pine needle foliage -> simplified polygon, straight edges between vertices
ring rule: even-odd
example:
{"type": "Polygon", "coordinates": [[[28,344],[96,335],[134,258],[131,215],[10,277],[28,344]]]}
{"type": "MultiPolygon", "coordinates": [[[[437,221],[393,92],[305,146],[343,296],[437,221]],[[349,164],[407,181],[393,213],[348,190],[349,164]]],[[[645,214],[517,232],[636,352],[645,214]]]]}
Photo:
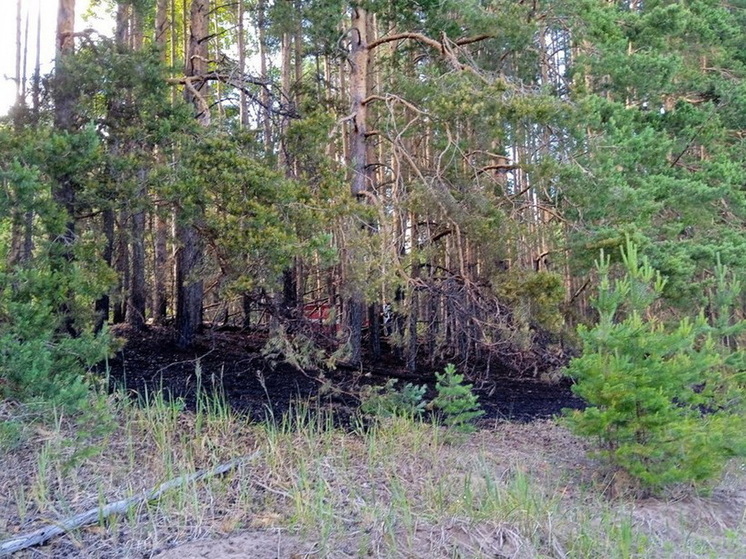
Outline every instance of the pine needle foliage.
{"type": "Polygon", "coordinates": [[[485,413],[480,408],[477,396],[472,392],[473,385],[464,383],[464,375],[456,373],[456,367],[452,364],[448,364],[445,368],[443,373],[436,373],[436,385],[437,395],[430,404],[431,407],[442,412],[445,424],[458,431],[465,432],[472,432],[475,428],[472,422],[485,413]]]}
{"type": "Polygon", "coordinates": [[[427,387],[423,385],[415,385],[407,382],[400,390],[395,387],[398,379],[389,379],[383,386],[371,387],[364,393],[361,408],[362,413],[378,417],[406,417],[415,418],[421,416],[427,403],[424,398],[427,387]]]}
{"type": "Polygon", "coordinates": [[[573,391],[588,403],[587,409],[569,414],[569,424],[578,434],[596,439],[600,444],[600,454],[613,467],[625,471],[644,486],[655,490],[678,482],[700,485],[717,478],[730,457],[746,454],[746,414],[744,408],[744,351],[731,342],[746,328],[744,321],[725,320],[734,290],[741,288],[736,280],[728,279],[728,269],[718,264],[716,286],[717,316],[707,315],[703,310],[691,317],[685,317],[669,325],[653,313],[667,283],[644,257],[640,257],[637,246],[629,240],[621,253],[626,273],[621,277],[611,280],[610,258],[602,252],[596,265],[600,280],[595,306],[599,314],[598,324],[591,328],[581,326],[578,331],[584,346],[582,356],[572,360],[566,373],[576,381],[573,391]]]}

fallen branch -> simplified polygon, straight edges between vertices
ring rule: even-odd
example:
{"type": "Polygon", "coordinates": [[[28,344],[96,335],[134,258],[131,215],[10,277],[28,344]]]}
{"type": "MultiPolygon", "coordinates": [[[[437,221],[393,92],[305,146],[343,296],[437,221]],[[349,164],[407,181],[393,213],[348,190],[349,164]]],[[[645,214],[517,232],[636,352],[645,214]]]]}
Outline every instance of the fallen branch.
{"type": "Polygon", "coordinates": [[[33,546],[40,545],[57,536],[73,530],[95,524],[110,516],[125,513],[134,506],[159,500],[165,492],[193,482],[227,473],[240,465],[253,461],[260,455],[260,451],[256,451],[250,455],[237,458],[221,464],[209,470],[201,470],[191,474],[183,475],[165,482],[143,494],[107,504],[102,507],[96,507],[55,524],[49,525],[27,534],[0,542],[0,556],[6,556],[33,546]]]}

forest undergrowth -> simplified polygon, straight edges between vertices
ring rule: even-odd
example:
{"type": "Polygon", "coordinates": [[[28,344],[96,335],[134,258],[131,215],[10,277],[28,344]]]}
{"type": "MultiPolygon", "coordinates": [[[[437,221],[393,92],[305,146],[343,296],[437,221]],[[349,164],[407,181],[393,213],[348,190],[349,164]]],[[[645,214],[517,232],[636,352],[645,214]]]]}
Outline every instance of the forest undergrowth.
{"type": "Polygon", "coordinates": [[[287,414],[256,423],[232,410],[222,399],[200,396],[195,411],[186,410],[181,400],[167,401],[159,393],[146,395],[138,402],[119,392],[107,396],[109,420],[89,419],[89,424],[63,414],[46,412],[42,418],[31,407],[5,402],[1,406],[3,467],[0,471],[0,538],[1,542],[105,503],[136,495],[165,481],[243,456],[255,457],[233,471],[174,489],[155,500],[54,539],[46,545],[17,553],[16,557],[279,557],[672,557],[740,558],[746,555],[746,464],[732,460],[719,484],[704,496],[679,486],[655,498],[637,495],[623,476],[612,474],[586,456],[589,446],[554,419],[521,424],[497,420],[472,434],[457,433],[426,421],[397,416],[349,429],[336,428],[330,414],[300,401],[287,414]]]}

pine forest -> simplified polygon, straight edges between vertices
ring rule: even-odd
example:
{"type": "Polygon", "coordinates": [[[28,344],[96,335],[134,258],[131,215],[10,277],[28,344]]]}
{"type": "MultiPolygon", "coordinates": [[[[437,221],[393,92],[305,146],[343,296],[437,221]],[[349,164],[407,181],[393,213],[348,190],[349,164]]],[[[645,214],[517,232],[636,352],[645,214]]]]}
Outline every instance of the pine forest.
{"type": "MultiPolygon", "coordinates": [[[[721,476],[731,456],[746,456],[746,304],[740,281],[746,274],[746,0],[123,0],[58,0],[55,68],[46,75],[28,56],[41,38],[18,1],[5,0],[17,21],[15,44],[17,102],[0,121],[0,395],[6,406],[46,401],[76,417],[101,379],[102,367],[127,341],[155,334],[200,373],[200,355],[221,333],[252,341],[264,362],[289,364],[332,393],[335,379],[365,379],[366,370],[390,368],[400,380],[354,393],[366,416],[433,415],[450,431],[468,433],[486,422],[480,407],[509,380],[529,379],[582,401],[564,414],[574,433],[600,441],[600,457],[649,495],[677,483],[703,483],[721,476]],[[105,14],[114,24],[113,32],[75,27],[77,11],[105,14]]],[[[537,553],[496,557],[597,557],[613,555],[537,553]]]]}

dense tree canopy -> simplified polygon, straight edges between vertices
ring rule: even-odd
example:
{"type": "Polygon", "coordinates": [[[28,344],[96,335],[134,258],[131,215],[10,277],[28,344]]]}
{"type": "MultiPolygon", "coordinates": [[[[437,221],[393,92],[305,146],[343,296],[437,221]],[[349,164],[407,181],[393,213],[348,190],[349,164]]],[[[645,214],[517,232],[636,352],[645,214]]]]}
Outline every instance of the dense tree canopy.
{"type": "MultiPolygon", "coordinates": [[[[117,19],[115,38],[62,29],[57,67],[41,95],[22,100],[0,127],[4,156],[0,164],[0,229],[4,238],[2,313],[11,318],[18,300],[36,300],[35,321],[58,316],[47,336],[79,336],[125,320],[135,328],[174,320],[176,340],[188,347],[202,325],[266,328],[298,349],[310,340],[326,350],[327,362],[358,362],[366,349],[376,356],[390,350],[413,370],[450,359],[488,372],[495,367],[542,371],[561,364],[569,327],[595,318],[588,304],[598,249],[620,246],[629,236],[668,279],[660,312],[671,317],[707,300],[716,258],[738,275],[745,271],[746,4],[741,0],[644,1],[542,0],[340,2],[336,0],[265,0],[219,3],[206,0],[113,0],[97,4],[117,19]]],[[[2,320],[11,340],[20,338],[13,320],[2,320]]]]}

